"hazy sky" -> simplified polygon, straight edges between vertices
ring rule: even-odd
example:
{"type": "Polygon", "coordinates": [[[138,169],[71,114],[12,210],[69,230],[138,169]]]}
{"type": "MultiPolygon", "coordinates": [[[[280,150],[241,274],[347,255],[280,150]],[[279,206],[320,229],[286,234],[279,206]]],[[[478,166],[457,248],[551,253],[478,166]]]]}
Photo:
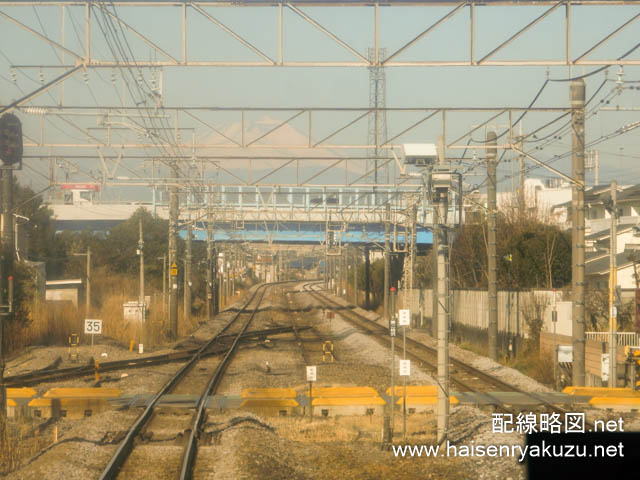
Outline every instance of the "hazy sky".
{"type": "MultiPolygon", "coordinates": [[[[322,68],[299,67],[175,68],[164,68],[164,105],[169,106],[363,107],[369,106],[369,72],[367,68],[326,67],[322,68]]],[[[563,79],[591,72],[597,67],[391,67],[387,68],[387,107],[475,107],[528,106],[547,79],[563,79]]],[[[9,64],[61,64],[50,46],[0,17],[0,103],[6,103],[40,86],[39,69],[10,70],[9,64]]],[[[198,13],[189,8],[188,57],[193,60],[211,59],[257,62],[260,58],[198,13]]],[[[464,60],[469,57],[468,7],[399,56],[395,60],[464,60]]],[[[285,8],[284,58],[289,60],[350,61],[358,59],[285,8]]],[[[300,7],[306,13],[365,56],[373,43],[373,7],[300,7]]],[[[251,8],[210,8],[206,10],[272,58],[277,59],[277,7],[251,8]]],[[[549,7],[483,7],[476,7],[476,60],[481,57],[549,7]]],[[[453,8],[449,7],[393,7],[380,7],[380,47],[392,53],[453,8]]],[[[639,6],[573,7],[572,12],[572,57],[581,54],[615,28],[640,12],[639,6]]],[[[564,8],[559,8],[531,30],[492,59],[562,59],[564,54],[564,8]]],[[[117,7],[118,16],[155,41],[172,56],[181,58],[180,8],[171,7],[117,7]]],[[[640,181],[640,128],[595,146],[601,153],[601,183],[616,178],[623,183],[640,181]]],[[[132,73],[94,68],[85,77],[81,72],[65,83],[65,104],[87,105],[120,104],[121,77],[132,73]]],[[[609,107],[640,107],[640,68],[627,66],[624,70],[625,89],[614,92],[617,66],[608,68],[609,82],[603,86],[590,108],[606,98],[609,107]]],[[[61,11],[59,7],[6,7],[0,1],[0,10],[59,42],[61,37],[61,11]]],[[[587,122],[587,143],[640,119],[640,111],[624,113],[599,110],[587,122]]],[[[640,38],[640,21],[635,22],[588,58],[617,58],[636,45],[640,38]]],[[[78,39],[84,39],[84,9],[72,6],[64,16],[65,46],[82,54],[78,39]]],[[[568,106],[569,82],[549,82],[538,99],[535,106],[563,107],[568,106]]],[[[447,138],[452,139],[490,115],[451,114],[447,120],[447,138]]],[[[434,120],[399,138],[396,142],[434,142],[441,128],[440,120],[434,120]]],[[[548,145],[541,141],[535,155],[543,161],[570,151],[570,135],[565,134],[548,145]]],[[[100,14],[95,7],[91,49],[95,58],[112,59],[112,54],[99,27],[100,14]]],[[[67,141],[84,135],[55,117],[47,127],[51,140],[67,141]]],[[[395,114],[388,116],[388,130],[391,137],[419,118],[418,114],[395,114]]],[[[127,38],[138,62],[162,57],[129,33],[127,38]]],[[[314,126],[315,139],[348,120],[348,115],[322,118],[314,126]]],[[[553,119],[557,114],[529,114],[523,121],[524,133],[553,119]]],[[[367,125],[366,119],[344,133],[352,142],[366,143],[367,125]]],[[[207,120],[222,128],[238,121],[240,115],[210,115],[207,120]]],[[[35,99],[33,105],[50,105],[59,101],[59,87],[35,99]]],[[[605,71],[586,78],[588,97],[604,82],[605,71]]],[[[39,120],[35,117],[24,119],[26,133],[39,137],[39,120]]],[[[265,117],[282,120],[292,113],[266,113],[253,116],[250,121],[265,117]]],[[[64,70],[42,69],[42,80],[49,81],[64,70]]],[[[25,175],[40,186],[46,184],[45,178],[25,169],[25,175]]],[[[553,165],[568,172],[569,161],[560,159],[553,165]]],[[[511,174],[512,164],[505,162],[501,167],[501,174],[511,174]]],[[[468,183],[482,183],[484,169],[478,168],[479,176],[468,183]]],[[[625,59],[640,59],[640,48],[625,59]]],[[[34,162],[34,169],[43,170],[45,162],[34,162]]],[[[78,125],[89,126],[83,119],[72,118],[78,125]]],[[[531,175],[548,177],[546,172],[538,170],[531,175]]],[[[498,129],[507,119],[506,115],[496,122],[498,129]]],[[[151,83],[151,72],[144,70],[145,79],[151,83]]],[[[479,131],[473,139],[480,140],[485,131],[479,131]]],[[[500,188],[512,188],[509,179],[500,188]]],[[[200,125],[196,135],[207,133],[200,125]]],[[[65,63],[73,63],[68,54],[65,63]]]]}

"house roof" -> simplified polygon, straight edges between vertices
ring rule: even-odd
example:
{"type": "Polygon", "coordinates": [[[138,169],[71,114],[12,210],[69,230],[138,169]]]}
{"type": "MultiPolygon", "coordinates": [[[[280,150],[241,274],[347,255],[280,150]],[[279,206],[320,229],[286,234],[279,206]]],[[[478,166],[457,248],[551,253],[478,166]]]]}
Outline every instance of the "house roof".
{"type": "MultiPolygon", "coordinates": [[[[585,204],[603,204],[605,200],[609,198],[610,194],[611,186],[610,184],[593,186],[587,189],[584,196],[585,204]]],[[[617,202],[640,201],[640,185],[628,185],[622,186],[618,185],[617,202]]],[[[571,208],[571,201],[568,201],[561,204],[556,205],[552,208],[571,208]]]]}
{"type": "MultiPolygon", "coordinates": [[[[609,272],[610,264],[609,254],[586,264],[585,269],[585,275],[601,275],[609,272]]],[[[616,264],[618,269],[628,266],[633,264],[633,255],[635,254],[639,262],[640,260],[640,251],[626,250],[625,251],[616,255],[616,264]]]]}
{"type": "Polygon", "coordinates": [[[635,185],[625,189],[617,195],[617,202],[630,201],[640,201],[640,185],[635,185]]]}
{"type": "Polygon", "coordinates": [[[595,261],[600,258],[604,257],[609,258],[608,253],[601,251],[597,251],[593,252],[585,252],[585,263],[587,263],[595,261]]]}
{"type": "MultiPolygon", "coordinates": [[[[585,236],[585,241],[594,240],[599,240],[610,237],[610,227],[607,229],[598,231],[589,235],[585,236]]],[[[623,233],[631,229],[637,223],[627,223],[623,224],[617,224],[617,234],[623,233]]]]}

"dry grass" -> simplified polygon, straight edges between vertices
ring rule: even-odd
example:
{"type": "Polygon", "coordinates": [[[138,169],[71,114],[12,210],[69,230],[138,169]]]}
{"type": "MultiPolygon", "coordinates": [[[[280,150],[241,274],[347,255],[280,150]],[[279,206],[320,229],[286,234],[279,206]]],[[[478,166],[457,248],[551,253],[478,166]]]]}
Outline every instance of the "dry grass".
{"type": "Polygon", "coordinates": [[[5,416],[0,416],[0,475],[4,475],[18,468],[23,460],[31,458],[44,448],[51,444],[52,438],[37,434],[33,424],[27,420],[23,420],[15,422],[8,422],[5,416]]]}
{"type": "Polygon", "coordinates": [[[541,354],[538,350],[528,349],[513,360],[507,363],[507,366],[517,369],[526,375],[547,386],[552,387],[554,383],[553,374],[553,360],[552,356],[541,354]]]}
{"type": "MultiPolygon", "coordinates": [[[[144,343],[146,347],[155,348],[166,344],[168,340],[168,325],[165,324],[161,292],[151,291],[144,292],[152,297],[148,310],[148,314],[144,328],[137,322],[124,320],[123,303],[137,300],[138,284],[137,279],[130,276],[109,274],[106,270],[98,270],[92,282],[91,305],[88,318],[103,319],[103,335],[121,342],[123,346],[128,346],[130,341],[136,343],[144,343]]],[[[28,318],[23,318],[7,324],[5,328],[9,352],[19,351],[30,345],[66,345],[71,334],[79,334],[81,344],[90,343],[91,338],[83,333],[84,329],[85,308],[84,304],[75,307],[71,302],[42,302],[34,301],[28,308],[28,318]]],[[[206,318],[193,315],[186,322],[183,318],[183,304],[180,298],[178,304],[178,333],[180,337],[191,334],[206,318]]]]}
{"type": "MultiPolygon", "coordinates": [[[[380,442],[382,438],[383,417],[379,415],[364,416],[360,415],[346,415],[326,418],[315,418],[310,422],[307,417],[278,417],[270,418],[269,422],[275,427],[279,436],[293,441],[304,442],[344,442],[369,441],[380,442]]],[[[433,419],[433,414],[413,414],[407,416],[407,435],[412,441],[434,439],[434,434],[429,426],[429,421],[433,419]]],[[[395,437],[401,436],[402,428],[402,414],[397,412],[395,419],[395,437]]]]}

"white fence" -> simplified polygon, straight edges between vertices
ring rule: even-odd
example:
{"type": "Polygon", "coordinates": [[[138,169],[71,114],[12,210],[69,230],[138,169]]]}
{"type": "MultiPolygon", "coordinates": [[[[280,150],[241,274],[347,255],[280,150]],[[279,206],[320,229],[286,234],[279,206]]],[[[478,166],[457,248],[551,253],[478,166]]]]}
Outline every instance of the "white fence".
{"type": "MultiPolygon", "coordinates": [[[[621,346],[640,346],[640,334],[631,332],[617,332],[617,344],[621,346]]],[[[604,342],[608,343],[610,340],[610,332],[585,332],[586,339],[600,342],[604,342]]]]}

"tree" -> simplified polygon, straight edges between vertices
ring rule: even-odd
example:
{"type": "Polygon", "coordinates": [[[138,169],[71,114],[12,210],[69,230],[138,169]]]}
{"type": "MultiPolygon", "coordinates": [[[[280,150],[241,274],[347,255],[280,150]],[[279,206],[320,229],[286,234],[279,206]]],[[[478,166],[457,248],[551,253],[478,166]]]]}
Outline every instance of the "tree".
{"type": "MultiPolygon", "coordinates": [[[[571,245],[570,234],[551,222],[548,217],[533,214],[534,208],[522,211],[508,205],[499,213],[497,221],[497,278],[499,288],[525,289],[530,288],[560,288],[569,282],[571,277],[571,245]]],[[[452,245],[450,265],[453,288],[486,288],[488,282],[487,259],[487,228],[483,221],[479,224],[469,224],[459,227],[452,245]]]]}
{"type": "Polygon", "coordinates": [[[14,219],[19,225],[19,235],[27,240],[23,244],[26,248],[20,252],[26,259],[37,261],[47,261],[55,256],[55,250],[54,239],[55,233],[52,221],[53,212],[42,204],[43,200],[41,195],[35,193],[31,188],[21,185],[14,179],[14,219]]]}

